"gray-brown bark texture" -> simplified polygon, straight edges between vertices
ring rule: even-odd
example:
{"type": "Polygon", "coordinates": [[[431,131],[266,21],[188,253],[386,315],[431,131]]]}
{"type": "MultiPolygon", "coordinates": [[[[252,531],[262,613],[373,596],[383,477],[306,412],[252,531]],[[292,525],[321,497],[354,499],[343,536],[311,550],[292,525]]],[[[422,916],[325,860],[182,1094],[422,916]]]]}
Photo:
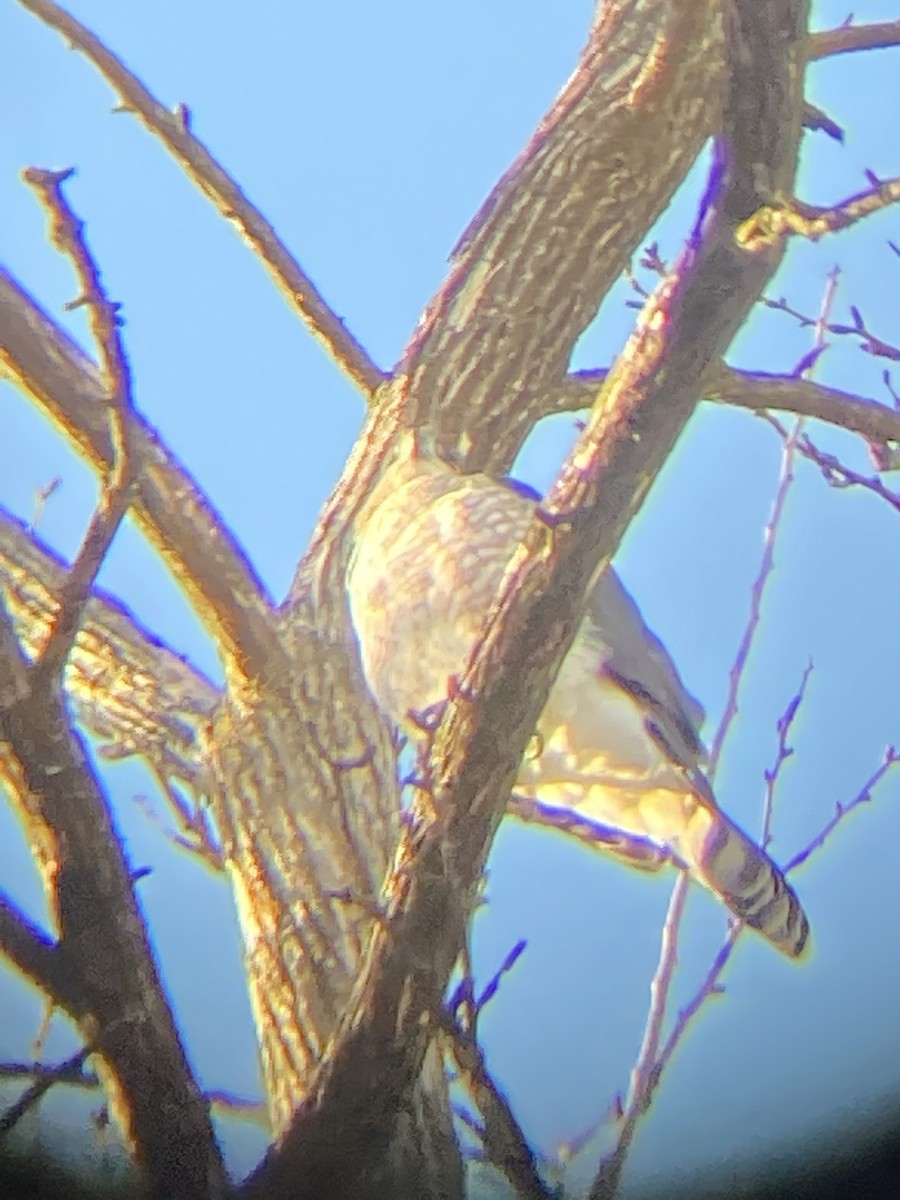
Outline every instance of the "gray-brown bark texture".
{"type": "MultiPolygon", "coordinates": [[[[577,68],[520,157],[498,184],[456,249],[448,277],[424,315],[393,375],[377,392],[363,430],[283,606],[276,608],[186,472],[143,422],[136,422],[134,516],[180,581],[222,650],[228,686],[222,696],[106,599],[93,600],[67,667],[65,682],[78,718],[121,753],[143,753],[161,776],[210,801],[238,911],[275,1144],[249,1188],[261,1197],[461,1197],[464,1182],[437,1039],[441,1004],[518,763],[578,622],[589,577],[611,554],[697,403],[708,377],[780,259],[778,248],[748,248],[747,223],[763,207],[791,195],[800,134],[807,4],[794,0],[609,0],[599,10],[577,68]],[[573,346],[711,135],[720,138],[705,211],[678,267],[652,302],[594,406],[586,431],[508,573],[481,651],[437,735],[430,767],[433,803],[401,823],[393,731],[366,695],[348,615],[343,578],[365,496],[408,429],[461,470],[505,471],[537,418],[558,407],[573,346]]],[[[111,458],[103,390],[93,366],[10,278],[0,276],[4,368],[100,470],[111,458]]],[[[15,630],[30,655],[48,628],[62,568],[19,525],[0,523],[0,569],[15,630]]],[[[100,1049],[134,1127],[140,1112],[132,1061],[102,1043],[100,1049]]],[[[3,700],[11,761],[29,757],[14,696],[3,700]]],[[[141,1157],[159,1191],[168,1180],[151,1162],[172,1147],[150,1129],[141,1157]]],[[[209,1165],[185,1130],[183,1194],[209,1165]]],[[[8,772],[22,804],[46,783],[26,769],[8,772]]],[[[60,880],[48,871],[46,885],[60,908],[60,880]]],[[[61,917],[54,935],[69,937],[61,917]]]]}

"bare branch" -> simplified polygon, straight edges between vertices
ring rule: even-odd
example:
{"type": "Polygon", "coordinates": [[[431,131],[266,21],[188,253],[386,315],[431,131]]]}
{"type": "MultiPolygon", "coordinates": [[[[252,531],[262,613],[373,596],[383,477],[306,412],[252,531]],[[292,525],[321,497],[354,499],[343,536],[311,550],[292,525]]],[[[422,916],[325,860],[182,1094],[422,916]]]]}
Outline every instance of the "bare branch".
{"type": "Polygon", "coordinates": [[[720,721],[711,742],[708,772],[710,779],[714,777],[727,736],[738,713],[738,697],[746,668],[759,625],[764,595],[775,564],[774,553],[787,499],[794,480],[793,466],[796,438],[788,435],[785,441],[779,477],[770,515],[764,531],[763,552],[759,568],[751,589],[749,615],[729,675],[729,684],[726,701],[720,721]]]}
{"type": "MultiPolygon", "coordinates": [[[[653,1078],[653,1088],[657,1085],[690,1024],[709,999],[721,995],[723,990],[720,981],[742,931],[740,924],[733,920],[722,945],[702,982],[687,1005],[682,1008],[658,1059],[653,1078]]],[[[882,762],[851,801],[836,804],[835,813],[816,837],[783,868],[785,876],[801,865],[814,852],[823,846],[843,820],[857,807],[870,801],[873,789],[900,760],[900,756],[889,746],[882,762]]],[[[790,705],[785,715],[791,711],[790,705]]]]}
{"type": "Polygon", "coordinates": [[[489,1073],[477,1041],[449,1011],[443,1010],[441,1023],[462,1079],[482,1117],[482,1125],[466,1121],[483,1145],[484,1159],[504,1175],[522,1200],[552,1200],[552,1194],[544,1184],[538,1172],[534,1155],[509,1103],[489,1073]]]}
{"type": "MultiPolygon", "coordinates": [[[[632,1076],[628,1100],[614,1151],[601,1163],[592,1200],[614,1197],[638,1122],[648,1109],[667,1062],[657,1053],[676,961],[677,940],[683,920],[689,879],[682,873],[674,887],[664,928],[658,964],[651,987],[651,999],[642,1046],[632,1076]]],[[[780,476],[770,519],[766,528],[761,565],[752,589],[750,615],[730,673],[730,685],[724,712],[713,740],[708,771],[710,782],[714,779],[727,733],[737,712],[737,697],[757,631],[764,591],[774,566],[774,545],[781,523],[785,502],[793,482],[793,461],[803,422],[799,417],[784,443],[780,476]]],[[[798,694],[779,723],[779,758],[770,777],[768,773],[762,827],[762,846],[769,844],[774,782],[788,754],[786,738],[803,693],[808,672],[798,694]]],[[[676,1025],[680,1038],[693,1014],[714,990],[743,926],[733,921],[723,950],[716,959],[696,1001],[696,1007],[686,1016],[682,1012],[676,1025]]],[[[824,333],[836,292],[837,270],[829,273],[816,324],[816,353],[802,369],[811,372],[825,344],[824,333]]],[[[678,1042],[670,1038],[665,1047],[671,1056],[678,1042]]]]}
{"type": "Polygon", "coordinates": [[[98,1040],[85,1046],[74,1055],[56,1067],[43,1072],[4,1113],[0,1115],[0,1137],[10,1132],[26,1113],[36,1106],[54,1084],[61,1081],[70,1082],[69,1077],[81,1073],[85,1060],[97,1050],[98,1040]]]}
{"type": "Polygon", "coordinates": [[[844,129],[823,110],[807,101],[804,106],[804,127],[813,131],[820,130],[826,133],[835,140],[842,143],[845,137],[844,129]]]}
{"type": "Polygon", "coordinates": [[[86,1090],[95,1090],[100,1088],[100,1081],[96,1073],[85,1069],[82,1062],[67,1061],[56,1065],[50,1065],[39,1062],[0,1062],[0,1080],[30,1079],[39,1080],[49,1077],[51,1085],[60,1084],[86,1090]]]}
{"type": "MultiPolygon", "coordinates": [[[[140,416],[135,415],[131,449],[137,482],[133,509],[137,520],[185,592],[237,678],[264,673],[280,650],[269,621],[273,608],[265,588],[227,526],[181,463],[168,451],[157,434],[140,416]]],[[[0,370],[40,407],[98,472],[106,474],[115,458],[107,420],[109,399],[94,365],[25,290],[0,267],[0,370]]]]}
{"type": "Polygon", "coordinates": [[[722,92],[722,8],[657,0],[633,0],[628,4],[602,7],[576,69],[519,157],[497,184],[456,247],[448,277],[427,308],[396,370],[405,391],[410,424],[434,426],[438,454],[466,470],[506,471],[535,419],[546,412],[546,395],[562,382],[574,345],[630,259],[636,245],[663,210],[719,121],[722,92]],[[573,288],[573,264],[577,262],[578,286],[573,288]]]}
{"type": "Polygon", "coordinates": [[[723,944],[712,963],[703,981],[689,1003],[679,1011],[678,1017],[657,1061],[653,1075],[652,1088],[656,1087],[690,1023],[706,1002],[711,998],[723,994],[719,981],[729,961],[735,945],[742,931],[742,926],[736,921],[731,921],[723,944]]]}
{"type": "Polygon", "coordinates": [[[59,938],[51,956],[46,941],[37,941],[16,913],[4,909],[5,931],[13,952],[26,946],[31,957],[42,956],[42,967],[58,956],[72,977],[68,993],[60,998],[87,1044],[102,1034],[98,1066],[110,1100],[110,1108],[139,1167],[157,1192],[175,1197],[192,1197],[225,1190],[226,1177],[206,1106],[191,1073],[156,967],[124,854],[104,796],[89,767],[85,748],[71,729],[56,678],[47,676],[27,697],[0,712],[0,741],[10,747],[2,765],[18,814],[39,865],[59,938]]]}
{"type": "Polygon", "coordinates": [[[739,232],[739,240],[750,250],[773,245],[792,236],[799,236],[815,241],[828,234],[838,232],[900,200],[900,177],[891,180],[876,182],[869,190],[857,194],[834,206],[818,206],[807,204],[795,198],[783,203],[768,204],[747,221],[739,232]]]}
{"type": "Polygon", "coordinates": [[[791,412],[797,415],[817,419],[858,434],[873,442],[884,443],[900,440],[900,412],[870,399],[842,392],[794,375],[782,375],[724,369],[715,374],[708,392],[709,399],[761,412],[767,410],[791,412]]]}
{"type": "Polygon", "coordinates": [[[778,739],[774,765],[764,771],[765,791],[761,837],[762,848],[768,848],[772,839],[771,827],[775,788],[783,766],[794,753],[793,749],[787,741],[794,721],[804,699],[807,685],[813,669],[813,665],[810,661],[804,670],[799,687],[776,724],[778,739]]]}
{"type": "MultiPolygon", "coordinates": [[[[796,375],[737,370],[723,364],[709,370],[703,398],[758,412],[783,411],[824,421],[880,443],[900,441],[900,411],[870,399],[827,387],[796,375]]],[[[552,412],[580,411],[589,407],[608,373],[601,368],[572,373],[552,397],[552,412]]]]}
{"type": "Polygon", "coordinates": [[[51,0],[20,0],[21,5],[63,36],[70,45],[82,52],[120,97],[123,110],[135,113],[150,132],[155,134],[201,192],[209,198],[223,218],[232,223],[268,271],[280,292],[305,322],[311,333],[368,399],[372,398],[386,377],[327,303],[261,212],[247,198],[237,183],[218,163],[191,130],[189,110],[181,104],[172,112],[166,109],[107,47],[88,29],[51,0]]]}
{"type": "MultiPolygon", "coordinates": [[[[202,756],[198,743],[219,698],[219,692],[203,675],[143,628],[130,612],[102,591],[90,600],[66,666],[64,684],[78,721],[104,742],[100,753],[111,760],[141,754],[163,778],[179,779],[199,797],[205,790],[202,756]]],[[[14,625],[16,654],[21,655],[17,636],[27,658],[34,659],[44,644],[56,612],[57,598],[66,578],[67,566],[16,518],[0,509],[0,587],[14,625]]],[[[2,677],[12,679],[11,667],[2,677]]]]}
{"type": "MultiPolygon", "coordinates": [[[[59,1085],[90,1091],[99,1090],[102,1086],[100,1078],[95,1072],[85,1069],[84,1060],[88,1052],[84,1050],[56,1066],[38,1062],[0,1062],[0,1080],[31,1079],[45,1085],[44,1090],[59,1085]]],[[[224,1090],[211,1090],[204,1095],[213,1112],[238,1118],[263,1127],[267,1125],[265,1105],[261,1102],[224,1090]]]]}
{"type": "MultiPolygon", "coordinates": [[[[900,513],[900,494],[886,487],[879,475],[867,476],[845,465],[835,456],[818,448],[807,435],[803,434],[797,444],[797,452],[818,466],[824,478],[830,487],[839,488],[858,486],[872,493],[887,502],[891,507],[900,513]]],[[[768,416],[767,420],[783,438],[786,434],[784,427],[774,417],[768,416]]]]}
{"type": "Polygon", "coordinates": [[[808,61],[815,61],[823,58],[857,51],[891,47],[900,44],[900,20],[896,21],[861,25],[844,24],[834,29],[810,34],[808,41],[808,61]]]}
{"type": "Polygon", "coordinates": [[[96,577],[130,504],[134,480],[134,464],[131,450],[133,406],[130,369],[120,332],[118,306],[111,303],[104,290],[99,271],[83,235],[83,227],[62,193],[62,184],[73,172],[52,172],[29,167],[22,177],[36,190],[50,217],[52,244],[71,258],[82,290],[76,304],[85,304],[100,356],[102,385],[108,396],[107,415],[113,457],[110,470],[102,486],[100,500],[71,569],[61,589],[56,617],[36,664],[41,673],[54,674],[62,670],[83,617],[96,577]]]}
{"type": "Polygon", "coordinates": [[[600,1164],[590,1191],[590,1200],[611,1200],[617,1193],[622,1172],[640,1119],[647,1110],[658,1075],[657,1058],[669,990],[677,964],[677,942],[690,884],[690,875],[681,871],[672,892],[663,930],[659,960],[650,986],[651,1000],[641,1046],[631,1076],[628,1096],[614,1149],[600,1164]]]}
{"type": "Polygon", "coordinates": [[[186,800],[168,778],[156,770],[156,779],[175,821],[175,830],[169,828],[160,818],[148,800],[140,796],[136,797],[137,802],[149,819],[173,845],[197,858],[207,868],[217,875],[225,871],[224,854],[212,827],[208,810],[198,803],[186,800]]]}
{"type": "MultiPolygon", "coordinates": [[[[435,1015],[457,956],[486,855],[557,668],[572,642],[590,578],[609,557],[697,403],[708,362],[719,359],[778,264],[778,252],[749,252],[735,240],[736,229],[761,207],[762,194],[791,192],[801,127],[803,63],[798,49],[805,35],[806,4],[771,0],[736,0],[729,35],[725,134],[694,236],[678,265],[646,307],[637,330],[607,382],[582,435],[507,570],[480,645],[438,730],[431,766],[438,823],[405,827],[386,888],[391,931],[376,927],[352,1000],[295,1124],[253,1180],[253,1192],[266,1193],[281,1176],[302,1181],[300,1196],[320,1195],[334,1175],[326,1153],[329,1128],[369,1130],[373,1105],[384,1115],[401,1111],[409,1080],[420,1072],[435,1015]],[[434,928],[444,931],[436,946],[434,928]]],[[[355,1163],[344,1162],[345,1182],[363,1170],[372,1148],[367,1141],[355,1163]]],[[[485,249],[481,224],[462,256],[485,249]]]]}
{"type": "MultiPolygon", "coordinates": [[[[868,328],[858,307],[851,305],[852,324],[838,323],[829,323],[826,327],[827,332],[839,336],[847,336],[859,338],[861,351],[876,357],[883,357],[893,361],[900,361],[900,348],[881,339],[868,328]]],[[[808,316],[790,305],[784,297],[776,299],[762,297],[761,303],[772,310],[785,313],[796,319],[802,328],[816,325],[816,318],[808,316]]]]}
{"type": "Polygon", "coordinates": [[[852,811],[858,807],[871,801],[874,788],[900,760],[900,754],[892,747],[887,747],[882,762],[867,780],[853,799],[845,803],[838,802],[835,807],[835,813],[806,847],[795,855],[784,868],[786,874],[805,863],[814,852],[822,848],[833,833],[852,811]]]}
{"type": "MultiPolygon", "coordinates": [[[[71,1010],[76,1003],[77,987],[75,978],[69,969],[54,940],[29,919],[8,897],[0,893],[0,953],[26,978],[60,1007],[71,1010]]],[[[9,783],[6,772],[0,762],[0,782],[9,783]]]]}

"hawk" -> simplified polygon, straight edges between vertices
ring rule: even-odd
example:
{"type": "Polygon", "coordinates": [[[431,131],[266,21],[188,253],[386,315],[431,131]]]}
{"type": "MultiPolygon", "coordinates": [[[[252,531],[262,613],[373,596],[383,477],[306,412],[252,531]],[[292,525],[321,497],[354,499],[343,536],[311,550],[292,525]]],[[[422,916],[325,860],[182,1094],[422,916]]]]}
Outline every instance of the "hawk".
{"type": "MultiPolygon", "coordinates": [[[[611,567],[598,574],[591,587],[586,612],[557,677],[517,777],[515,794],[552,812],[651,843],[677,860],[742,922],[761,933],[783,954],[797,958],[807,944],[810,929],[799,900],[773,860],[719,808],[702,768],[705,752],[698,733],[704,711],[685,687],[663,644],[647,627],[635,603],[611,567]]],[[[435,457],[414,451],[387,469],[367,501],[348,568],[348,600],[368,687],[383,710],[417,742],[425,736],[419,715],[448,698],[452,678],[462,676],[478,641],[506,567],[532,518],[539,498],[529,490],[479,474],[462,475],[435,457]]]]}

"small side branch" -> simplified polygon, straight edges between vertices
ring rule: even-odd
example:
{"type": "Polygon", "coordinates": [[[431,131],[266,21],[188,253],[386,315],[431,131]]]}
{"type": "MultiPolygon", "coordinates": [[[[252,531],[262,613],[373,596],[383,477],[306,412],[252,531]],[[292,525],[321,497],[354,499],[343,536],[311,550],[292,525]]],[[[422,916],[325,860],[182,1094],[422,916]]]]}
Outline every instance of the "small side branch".
{"type": "Polygon", "coordinates": [[[614,1200],[638,1123],[648,1107],[658,1076],[657,1062],[659,1045],[669,991],[678,960],[677,953],[678,936],[691,880],[686,872],[681,872],[673,889],[664,925],[659,959],[650,987],[651,1000],[641,1046],[631,1076],[628,1096],[614,1149],[600,1164],[590,1191],[590,1200],[614,1200]]]}
{"type": "Polygon", "coordinates": [[[300,314],[310,331],[367,398],[371,399],[386,377],[331,308],[259,210],[250,202],[237,183],[218,163],[191,130],[189,109],[181,104],[172,112],[165,108],[116,56],[88,29],[51,0],[20,0],[21,5],[63,36],[72,46],[81,51],[119,96],[124,110],[136,113],[148,130],[156,135],[192,181],[226,219],[233,223],[267,270],[286,300],[300,314]]]}
{"type": "Polygon", "coordinates": [[[887,747],[882,762],[866,781],[855,796],[849,801],[845,803],[838,802],[835,806],[835,811],[832,817],[806,847],[795,855],[784,868],[785,874],[793,871],[806,862],[811,855],[823,847],[840,824],[857,808],[871,801],[874,789],[900,760],[900,754],[892,747],[887,747]]]}
{"type": "MultiPolygon", "coordinates": [[[[704,397],[708,400],[743,408],[755,412],[782,411],[819,420],[861,435],[872,442],[881,443],[900,441],[900,412],[877,401],[831,388],[796,375],[737,370],[722,364],[710,371],[705,381],[704,397]]],[[[549,410],[555,412],[576,412],[590,407],[607,373],[603,368],[572,373],[555,395],[549,410]]],[[[775,308],[783,305],[764,301],[775,308]]],[[[814,325],[814,317],[806,322],[814,325]]]]}
{"type": "Polygon", "coordinates": [[[507,1178],[521,1200],[552,1200],[552,1195],[541,1179],[532,1150],[507,1100],[489,1073],[481,1050],[474,1036],[464,1028],[451,1012],[444,1010],[441,1015],[441,1024],[463,1081],[482,1117],[482,1125],[475,1127],[467,1122],[481,1141],[484,1159],[507,1178]]]}
{"type": "Polygon", "coordinates": [[[23,1093],[4,1113],[0,1114],[0,1137],[6,1134],[32,1109],[38,1105],[48,1090],[58,1082],[69,1082],[82,1073],[85,1061],[97,1049],[96,1044],[91,1044],[84,1047],[63,1063],[40,1074],[23,1093]]]}
{"type": "MultiPolygon", "coordinates": [[[[8,897],[0,893],[0,952],[20,973],[60,1007],[71,1009],[75,1004],[77,989],[72,973],[67,968],[55,941],[26,916],[8,897]]],[[[0,781],[5,773],[0,763],[0,781]]]]}
{"type": "Polygon", "coordinates": [[[855,195],[837,205],[820,207],[804,203],[795,198],[779,203],[764,206],[740,228],[737,235],[739,243],[752,252],[766,247],[770,248],[792,236],[800,236],[815,241],[828,234],[842,231],[866,217],[900,201],[900,177],[890,180],[877,182],[868,190],[855,195]]]}
{"type": "Polygon", "coordinates": [[[814,61],[841,54],[896,46],[900,44],[900,20],[896,21],[858,25],[845,24],[834,29],[811,34],[808,39],[807,50],[808,61],[814,61]]]}
{"type": "Polygon", "coordinates": [[[101,281],[100,272],[84,238],[83,227],[62,192],[62,184],[72,175],[71,171],[54,172],[31,167],[24,174],[24,180],[34,188],[50,215],[52,243],[71,259],[81,287],[81,294],[71,307],[85,304],[100,356],[101,378],[108,398],[107,415],[113,458],[106,478],[102,485],[100,499],[76,558],[59,595],[59,607],[52,628],[35,668],[48,674],[60,674],[71,649],[101,565],[130,504],[135,476],[135,465],[131,445],[133,438],[133,402],[130,370],[121,334],[118,307],[109,300],[101,281]]]}

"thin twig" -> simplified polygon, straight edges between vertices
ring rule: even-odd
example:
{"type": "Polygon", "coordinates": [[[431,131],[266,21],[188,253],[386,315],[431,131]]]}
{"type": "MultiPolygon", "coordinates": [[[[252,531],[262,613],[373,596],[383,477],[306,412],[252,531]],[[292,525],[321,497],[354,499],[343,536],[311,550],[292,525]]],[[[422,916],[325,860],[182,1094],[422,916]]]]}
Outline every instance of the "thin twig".
{"type": "Polygon", "coordinates": [[[36,534],[48,501],[51,497],[62,485],[62,480],[61,476],[56,476],[45,485],[37,490],[35,497],[35,503],[32,518],[29,527],[30,532],[36,534]]]}
{"type": "Polygon", "coordinates": [[[672,891],[663,929],[659,959],[650,986],[651,1000],[641,1046],[632,1071],[628,1096],[614,1149],[601,1161],[590,1191],[590,1200],[611,1200],[616,1195],[623,1170],[639,1120],[647,1110],[657,1078],[657,1058],[662,1026],[665,1017],[668,991],[678,962],[677,949],[678,937],[690,884],[690,876],[682,870],[672,891]]]}
{"type": "MultiPolygon", "coordinates": [[[[657,1083],[693,1019],[709,999],[722,994],[723,990],[719,982],[729,961],[735,945],[742,931],[740,924],[735,921],[730,924],[726,938],[704,978],[689,1003],[682,1008],[658,1059],[653,1086],[657,1083]]],[[[893,747],[888,747],[882,762],[850,802],[836,804],[834,815],[814,838],[784,866],[783,873],[787,876],[806,861],[811,854],[822,847],[840,824],[855,808],[870,801],[872,791],[894,765],[900,762],[900,757],[893,747]]]]}
{"type": "Polygon", "coordinates": [[[59,607],[51,631],[33,668],[45,679],[59,675],[70,652],[99,571],[115,535],[131,503],[134,473],[130,442],[133,407],[130,371],[121,335],[118,308],[106,295],[98,268],[83,236],[83,226],[62,193],[62,185],[74,172],[68,171],[54,172],[31,167],[23,173],[24,180],[36,190],[50,217],[52,243],[72,261],[82,292],[71,307],[86,305],[92,331],[98,348],[102,381],[108,397],[108,424],[113,456],[107,478],[102,484],[100,498],[80,548],[58,595],[59,607]]]}
{"type": "Polygon", "coordinates": [[[788,738],[791,728],[805,696],[805,692],[813,667],[811,660],[805,668],[798,689],[791,698],[784,712],[778,720],[776,727],[778,739],[775,761],[772,767],[764,771],[765,789],[761,836],[761,846],[766,850],[771,842],[771,826],[775,789],[781,771],[785,763],[794,753],[793,749],[788,743],[788,738]]]}
{"type": "MultiPolygon", "coordinates": [[[[59,1085],[90,1091],[99,1090],[102,1086],[99,1076],[83,1066],[88,1053],[83,1050],[71,1058],[53,1066],[38,1062],[0,1062],[0,1080],[8,1081],[28,1079],[47,1084],[45,1088],[59,1085]]],[[[204,1095],[212,1110],[222,1115],[228,1115],[265,1127],[269,1124],[264,1103],[224,1090],[211,1090],[204,1095]]]]}
{"type": "MultiPolygon", "coordinates": [[[[691,878],[683,871],[674,885],[662,935],[660,953],[650,990],[651,997],[641,1046],[631,1077],[629,1092],[615,1147],[600,1164],[590,1195],[592,1200],[610,1200],[615,1196],[639,1120],[648,1109],[661,1075],[690,1019],[709,995],[714,994],[720,977],[743,926],[732,921],[727,938],[701,988],[695,1009],[682,1012],[676,1025],[677,1037],[668,1039],[662,1055],[658,1055],[661,1033],[667,1010],[669,991],[677,964],[677,944],[691,878]]],[[[784,444],[779,478],[770,518],[765,530],[762,560],[751,593],[751,605],[748,620],[730,672],[727,703],[712,743],[707,774],[711,784],[714,780],[726,736],[738,712],[738,696],[759,624],[765,589],[774,567],[774,550],[787,498],[793,482],[793,465],[798,439],[802,433],[803,418],[798,418],[784,444]]],[[[829,273],[816,326],[815,352],[797,368],[797,374],[810,374],[825,347],[825,328],[834,299],[838,275],[836,270],[829,273]]],[[[763,820],[763,845],[768,840],[772,806],[768,803],[763,820]]],[[[786,721],[784,737],[796,711],[796,705],[786,721]]]]}
{"type": "Polygon", "coordinates": [[[0,1117],[0,1137],[9,1133],[28,1111],[35,1107],[49,1090],[58,1082],[68,1082],[65,1076],[80,1073],[85,1061],[98,1048],[95,1042],[84,1047],[57,1067],[52,1069],[38,1077],[0,1117]]]}
{"type": "MultiPolygon", "coordinates": [[[[834,455],[820,449],[805,433],[797,444],[797,452],[818,467],[829,486],[838,489],[850,487],[859,487],[881,498],[900,513],[900,493],[893,491],[885,485],[879,475],[868,476],[856,471],[843,463],[834,455]]],[[[765,414],[765,420],[783,437],[786,431],[781,422],[770,414],[765,414]]]]}
{"type": "MultiPolygon", "coordinates": [[[[859,340],[861,350],[873,357],[885,358],[891,361],[900,361],[900,347],[886,341],[877,335],[868,327],[859,307],[855,305],[850,305],[851,323],[839,322],[829,322],[824,326],[827,332],[836,336],[852,337],[859,340]]],[[[777,312],[781,312],[797,321],[801,328],[818,327],[818,319],[811,317],[793,306],[783,296],[776,299],[769,297],[762,297],[759,302],[765,307],[777,312]]],[[[777,408],[778,404],[773,404],[768,407],[777,408]]]]}
{"type": "Polygon", "coordinates": [[[834,814],[807,846],[793,857],[784,868],[785,874],[793,871],[807,861],[812,854],[823,847],[830,836],[852,811],[861,805],[871,801],[873,790],[882,779],[900,760],[900,756],[893,746],[886,747],[882,762],[866,781],[860,790],[848,803],[836,802],[834,814]]]}
{"type": "Polygon", "coordinates": [[[218,874],[224,872],[224,854],[213,829],[207,811],[200,800],[189,802],[162,769],[153,766],[154,777],[169,806],[178,826],[178,831],[168,828],[145,797],[137,796],[136,801],[148,817],[173,844],[199,858],[209,869],[218,874]]]}
{"type": "Polygon", "coordinates": [[[75,48],[82,52],[120,97],[123,110],[135,113],[149,131],[156,135],[180,166],[226,220],[232,222],[268,271],[286,300],[300,315],[315,338],[323,345],[340,368],[353,380],[367,398],[372,398],[386,377],[324,299],[277,234],[273,226],[249,200],[234,179],[218,163],[191,130],[189,109],[179,104],[173,113],[167,109],[92,32],[51,0],[20,0],[21,5],[59,33],[75,48]]]}
{"type": "Polygon", "coordinates": [[[788,438],[784,444],[784,451],[771,512],[764,531],[763,551],[758,572],[751,588],[750,610],[734,661],[729,672],[729,686],[724,709],[712,740],[709,758],[708,777],[712,780],[716,773],[726,739],[738,712],[738,697],[761,617],[762,604],[767,584],[774,568],[774,553],[787,499],[793,480],[793,454],[796,444],[788,438]]]}
{"type": "Polygon", "coordinates": [[[512,970],[527,947],[527,939],[519,939],[507,954],[500,965],[475,1001],[476,1012],[479,1014],[496,995],[502,978],[512,970]]]}
{"type": "Polygon", "coordinates": [[[99,1078],[94,1072],[86,1070],[82,1062],[67,1060],[66,1062],[53,1066],[38,1062],[0,1062],[0,1080],[39,1079],[50,1077],[51,1083],[87,1090],[95,1090],[101,1087],[99,1078]]]}
{"type": "Polygon", "coordinates": [[[505,1175],[521,1200],[552,1200],[552,1195],[541,1179],[532,1150],[506,1098],[495,1083],[486,1066],[482,1052],[476,1040],[446,1008],[441,1015],[441,1027],[445,1033],[463,1081],[482,1117],[482,1124],[463,1118],[467,1126],[481,1141],[485,1160],[505,1175]]]}

